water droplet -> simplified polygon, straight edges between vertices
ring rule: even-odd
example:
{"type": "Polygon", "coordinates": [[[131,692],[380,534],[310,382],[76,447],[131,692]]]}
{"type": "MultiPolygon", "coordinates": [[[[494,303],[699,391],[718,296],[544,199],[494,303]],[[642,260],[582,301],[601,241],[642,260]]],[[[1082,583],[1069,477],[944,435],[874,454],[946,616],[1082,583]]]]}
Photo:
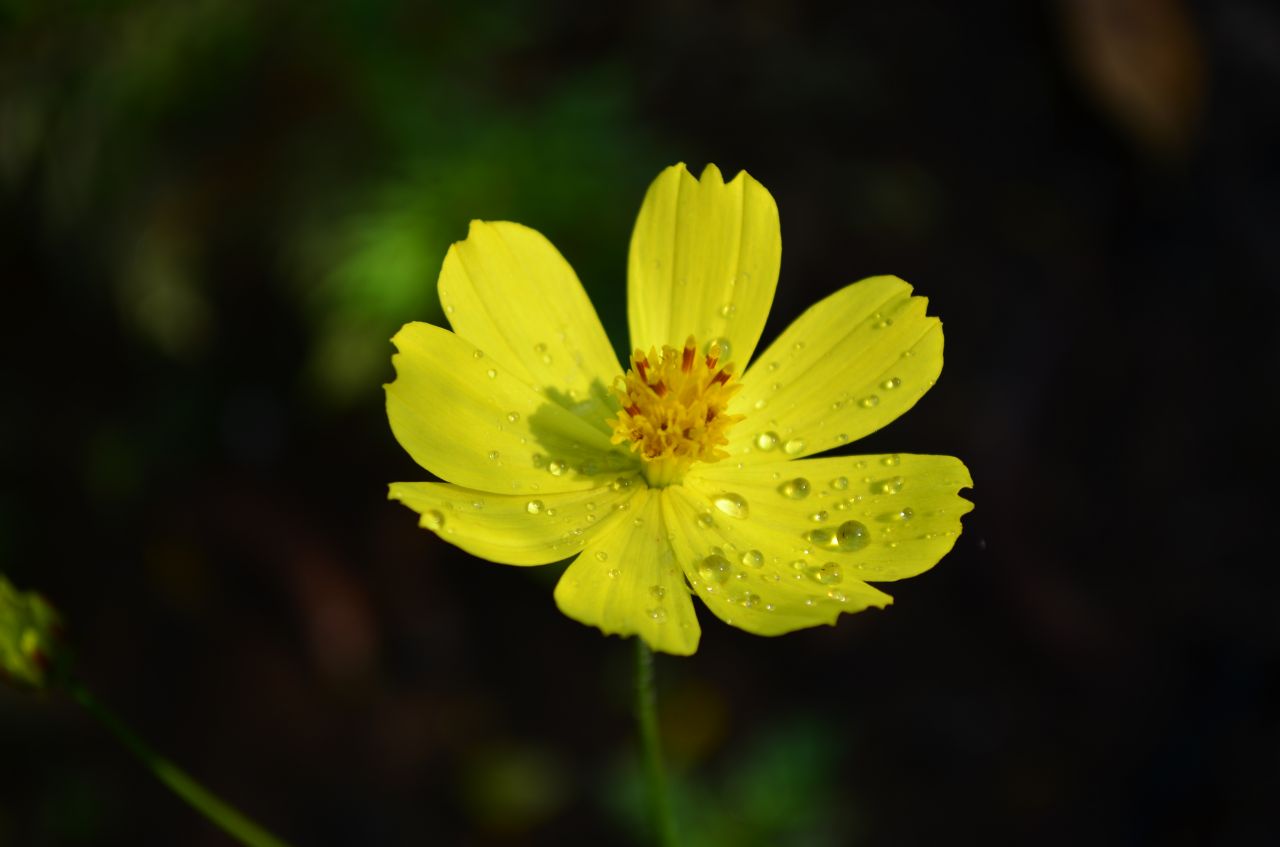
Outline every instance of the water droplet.
{"type": "Polygon", "coordinates": [[[660,601],[664,599],[666,592],[663,586],[654,584],[650,587],[649,592],[652,597],[657,600],[660,601]]]}
{"type": "Polygon", "coordinates": [[[557,510],[553,507],[545,509],[545,514],[549,517],[553,517],[557,514],[557,510]]]}
{"type": "Polygon", "coordinates": [[[908,349],[902,353],[902,358],[909,358],[914,357],[915,353],[913,350],[908,349]]]}
{"type": "Polygon", "coordinates": [[[534,345],[534,351],[539,354],[547,352],[547,344],[539,342],[534,345]]]}
{"type": "Polygon", "coordinates": [[[890,478],[878,481],[872,485],[872,493],[879,494],[897,494],[902,490],[904,483],[904,479],[900,476],[890,478]]]}
{"type": "Polygon", "coordinates": [[[805,345],[805,342],[801,340],[795,342],[792,346],[793,352],[797,353],[804,349],[805,345]]]}
{"type": "Polygon", "coordinates": [[[612,579],[616,579],[620,577],[621,573],[620,569],[616,568],[612,568],[607,572],[608,576],[612,579]]]}
{"type": "Polygon", "coordinates": [[[632,479],[624,477],[620,477],[611,482],[611,490],[618,492],[626,490],[630,488],[632,484],[632,479]]]}
{"type": "Polygon", "coordinates": [[[910,507],[905,507],[895,512],[889,514],[888,519],[892,521],[906,521],[912,519],[914,516],[914,510],[910,507]]]}
{"type": "Polygon", "coordinates": [[[713,504],[722,512],[731,517],[741,519],[747,517],[749,512],[749,504],[741,495],[730,492],[724,492],[713,498],[713,504]]]}
{"type": "Polygon", "coordinates": [[[848,435],[845,433],[839,433],[835,438],[836,444],[845,444],[848,440],[848,435]]]}
{"type": "Polygon", "coordinates": [[[836,532],[828,528],[820,528],[805,533],[803,537],[811,543],[820,547],[832,547],[836,546],[836,532]]]}
{"type": "Polygon", "coordinates": [[[491,451],[487,454],[488,459],[495,462],[499,460],[501,454],[497,450],[491,451]]]}
{"type": "Polygon", "coordinates": [[[866,526],[861,521],[844,521],[837,529],[835,535],[835,545],[841,552],[855,552],[864,548],[870,543],[870,535],[866,526]]]}
{"type": "Polygon", "coordinates": [[[535,499],[527,502],[526,507],[526,511],[530,514],[538,514],[542,512],[544,508],[543,502],[535,499]]]}
{"type": "Polygon", "coordinates": [[[897,377],[890,377],[879,384],[882,390],[892,390],[898,388],[901,384],[901,379],[897,377]]]}
{"type": "Polygon", "coordinates": [[[779,368],[779,364],[776,360],[768,364],[767,368],[768,372],[772,373],[779,368]]]}
{"type": "Polygon", "coordinates": [[[439,510],[430,510],[423,513],[421,517],[421,524],[426,528],[437,532],[444,527],[444,516],[439,510]]]}
{"type": "Polygon", "coordinates": [[[745,608],[754,608],[759,605],[761,599],[758,594],[747,592],[741,598],[739,602],[745,608]]]}
{"type": "Polygon", "coordinates": [[[634,526],[638,527],[644,524],[643,518],[639,517],[635,517],[632,522],[634,526]]]}
{"type": "Polygon", "coordinates": [[[883,318],[873,325],[875,329],[881,329],[889,327],[893,324],[893,318],[883,318]]]}
{"type": "Polygon", "coordinates": [[[486,372],[487,377],[491,379],[495,379],[497,375],[497,370],[490,368],[486,372]]]}
{"type": "Polygon", "coordinates": [[[899,454],[893,454],[882,457],[881,464],[887,467],[894,467],[900,465],[901,458],[899,454]]]}
{"type": "Polygon", "coordinates": [[[650,618],[656,622],[661,623],[665,621],[667,617],[667,613],[665,609],[661,607],[655,607],[647,610],[647,613],[650,618]]]}
{"type": "Polygon", "coordinates": [[[763,451],[768,451],[772,450],[778,445],[779,439],[778,435],[774,432],[763,432],[758,434],[755,440],[756,447],[763,451]]]}
{"type": "Polygon", "coordinates": [[[764,409],[768,402],[764,399],[759,399],[753,404],[753,408],[758,411],[764,409]]]}
{"type": "Polygon", "coordinates": [[[730,573],[730,564],[727,559],[717,554],[713,554],[707,557],[699,564],[698,573],[703,582],[722,584],[726,582],[730,573]]]}
{"type": "Polygon", "coordinates": [[[791,480],[786,481],[779,485],[777,489],[784,497],[795,500],[803,499],[809,495],[810,491],[810,484],[808,480],[802,477],[798,477],[791,480]]]}
{"type": "Polygon", "coordinates": [[[803,570],[806,564],[803,560],[797,559],[790,561],[789,566],[794,570],[799,571],[803,570]]]}
{"type": "Polygon", "coordinates": [[[878,396],[873,394],[865,397],[859,400],[859,405],[863,408],[872,408],[878,405],[880,401],[878,396]]]}
{"type": "Polygon", "coordinates": [[[709,529],[715,526],[715,522],[713,516],[709,513],[703,513],[698,516],[697,520],[698,524],[705,528],[709,529]]]}
{"type": "Polygon", "coordinates": [[[453,314],[455,310],[454,304],[449,304],[445,306],[445,310],[447,314],[453,314]]]}
{"type": "Polygon", "coordinates": [[[844,603],[847,599],[842,591],[835,589],[831,589],[827,591],[826,596],[830,599],[837,602],[844,603]]]}
{"type": "Polygon", "coordinates": [[[824,510],[819,510],[809,515],[809,519],[814,522],[818,523],[826,521],[828,518],[828,512],[824,510]]]}
{"type": "Polygon", "coordinates": [[[766,603],[763,609],[767,612],[772,612],[776,609],[775,605],[771,603],[766,603]]]}
{"type": "Polygon", "coordinates": [[[554,476],[562,476],[568,468],[568,466],[566,462],[559,460],[553,460],[548,463],[548,471],[554,476]]]}
{"type": "Polygon", "coordinates": [[[473,350],[473,358],[478,359],[482,358],[484,355],[483,351],[479,349],[473,350]]]}
{"type": "Polygon", "coordinates": [[[731,358],[732,346],[730,342],[727,338],[718,338],[710,342],[707,351],[709,355],[714,353],[721,363],[728,361],[731,358]]]}
{"type": "Polygon", "coordinates": [[[784,444],[783,451],[789,455],[796,455],[803,451],[805,447],[805,442],[800,439],[791,439],[784,444]]]}
{"type": "Polygon", "coordinates": [[[541,360],[544,365],[548,365],[552,364],[553,358],[548,354],[544,354],[541,356],[541,360]]]}
{"type": "Polygon", "coordinates": [[[471,505],[474,510],[483,510],[484,506],[484,500],[477,499],[472,501],[471,505]]]}
{"type": "Polygon", "coordinates": [[[604,551],[599,551],[594,554],[595,560],[602,562],[606,561],[608,558],[608,553],[604,551]]]}
{"type": "Polygon", "coordinates": [[[842,580],[842,575],[840,565],[835,562],[828,562],[819,566],[817,565],[809,566],[806,570],[807,575],[812,579],[822,585],[832,585],[839,584],[842,580]]]}
{"type": "Polygon", "coordinates": [[[519,412],[512,411],[506,415],[508,422],[513,424],[518,422],[520,418],[519,412]]]}
{"type": "Polygon", "coordinates": [[[848,481],[847,477],[842,476],[836,478],[831,481],[830,485],[832,489],[840,491],[846,490],[848,486],[848,481]]]}
{"type": "Polygon", "coordinates": [[[760,550],[752,549],[742,554],[741,561],[744,566],[755,568],[761,568],[764,562],[764,557],[760,550]]]}
{"type": "Polygon", "coordinates": [[[736,312],[736,306],[730,302],[721,306],[719,310],[719,315],[723,318],[728,318],[736,312]]]}

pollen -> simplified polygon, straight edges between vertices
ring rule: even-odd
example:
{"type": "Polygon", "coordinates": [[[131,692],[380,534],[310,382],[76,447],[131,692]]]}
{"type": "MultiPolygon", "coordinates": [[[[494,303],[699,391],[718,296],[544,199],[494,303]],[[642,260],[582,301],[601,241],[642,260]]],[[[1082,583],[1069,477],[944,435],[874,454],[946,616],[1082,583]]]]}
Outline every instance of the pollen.
{"type": "Polygon", "coordinates": [[[727,414],[728,403],[742,385],[734,379],[733,364],[720,362],[721,348],[714,341],[705,355],[698,355],[696,340],[690,335],[681,350],[665,345],[660,354],[653,348],[646,354],[638,348],[632,355],[630,369],[617,380],[613,390],[620,406],[617,416],[608,421],[614,431],[611,441],[615,444],[626,444],[644,460],[644,474],[650,485],[663,486],[678,482],[694,462],[714,462],[729,457],[725,449],[728,429],[744,416],[727,414]]]}

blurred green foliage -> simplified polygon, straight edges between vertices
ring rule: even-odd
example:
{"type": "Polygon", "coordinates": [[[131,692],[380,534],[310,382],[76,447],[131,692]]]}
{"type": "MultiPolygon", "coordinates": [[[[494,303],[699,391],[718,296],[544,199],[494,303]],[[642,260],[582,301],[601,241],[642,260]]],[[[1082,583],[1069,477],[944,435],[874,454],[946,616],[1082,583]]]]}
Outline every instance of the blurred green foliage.
{"type": "Polygon", "coordinates": [[[440,320],[433,283],[448,243],[464,236],[469,218],[517,219],[550,235],[574,234],[562,248],[598,298],[620,302],[625,240],[645,183],[662,165],[634,112],[627,72],[609,57],[564,69],[538,49],[543,25],[536,6],[512,3],[458,4],[439,9],[408,2],[276,2],[138,0],[131,2],[7,3],[0,15],[0,186],[16,195],[31,195],[52,234],[91,248],[89,285],[109,285],[123,324],[172,358],[198,358],[211,344],[234,336],[237,316],[220,313],[217,287],[253,285],[294,305],[307,334],[308,383],[324,398],[341,403],[369,393],[385,374],[389,337],[406,319],[440,320]],[[269,253],[277,272],[269,279],[234,279],[242,256],[269,253]]]}

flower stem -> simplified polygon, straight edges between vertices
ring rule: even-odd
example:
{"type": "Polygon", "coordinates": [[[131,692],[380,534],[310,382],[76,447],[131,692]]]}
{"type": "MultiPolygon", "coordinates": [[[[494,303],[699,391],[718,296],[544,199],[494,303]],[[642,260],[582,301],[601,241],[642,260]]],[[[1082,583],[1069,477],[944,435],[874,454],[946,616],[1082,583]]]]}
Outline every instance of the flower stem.
{"type": "Polygon", "coordinates": [[[72,697],[101,723],[165,785],[197,811],[245,847],[289,847],[286,843],[267,832],[223,801],[175,765],[155,752],[113,713],[104,706],[77,680],[69,680],[67,686],[72,697]]]}
{"type": "Polygon", "coordinates": [[[636,711],[643,750],[644,762],[653,822],[659,844],[663,847],[677,847],[674,821],[671,811],[668,788],[662,758],[656,710],[656,693],[653,670],[653,653],[643,639],[636,637],[636,711]]]}

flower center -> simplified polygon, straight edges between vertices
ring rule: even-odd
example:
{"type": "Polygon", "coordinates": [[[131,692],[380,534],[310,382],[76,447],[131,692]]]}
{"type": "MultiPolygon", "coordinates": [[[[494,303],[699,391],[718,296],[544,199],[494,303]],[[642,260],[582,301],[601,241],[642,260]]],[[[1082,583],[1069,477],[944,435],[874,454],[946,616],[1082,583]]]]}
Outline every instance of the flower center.
{"type": "Polygon", "coordinates": [[[664,345],[660,356],[652,347],[647,355],[638,349],[632,354],[630,370],[617,380],[613,389],[621,407],[616,417],[607,421],[614,429],[613,444],[630,443],[630,448],[645,460],[644,474],[650,485],[659,487],[679,482],[693,462],[713,462],[728,457],[729,453],[720,448],[728,443],[726,431],[744,416],[727,414],[729,401],[742,385],[734,380],[732,364],[718,365],[722,348],[714,341],[705,356],[698,356],[694,336],[689,336],[682,350],[664,345]]]}

